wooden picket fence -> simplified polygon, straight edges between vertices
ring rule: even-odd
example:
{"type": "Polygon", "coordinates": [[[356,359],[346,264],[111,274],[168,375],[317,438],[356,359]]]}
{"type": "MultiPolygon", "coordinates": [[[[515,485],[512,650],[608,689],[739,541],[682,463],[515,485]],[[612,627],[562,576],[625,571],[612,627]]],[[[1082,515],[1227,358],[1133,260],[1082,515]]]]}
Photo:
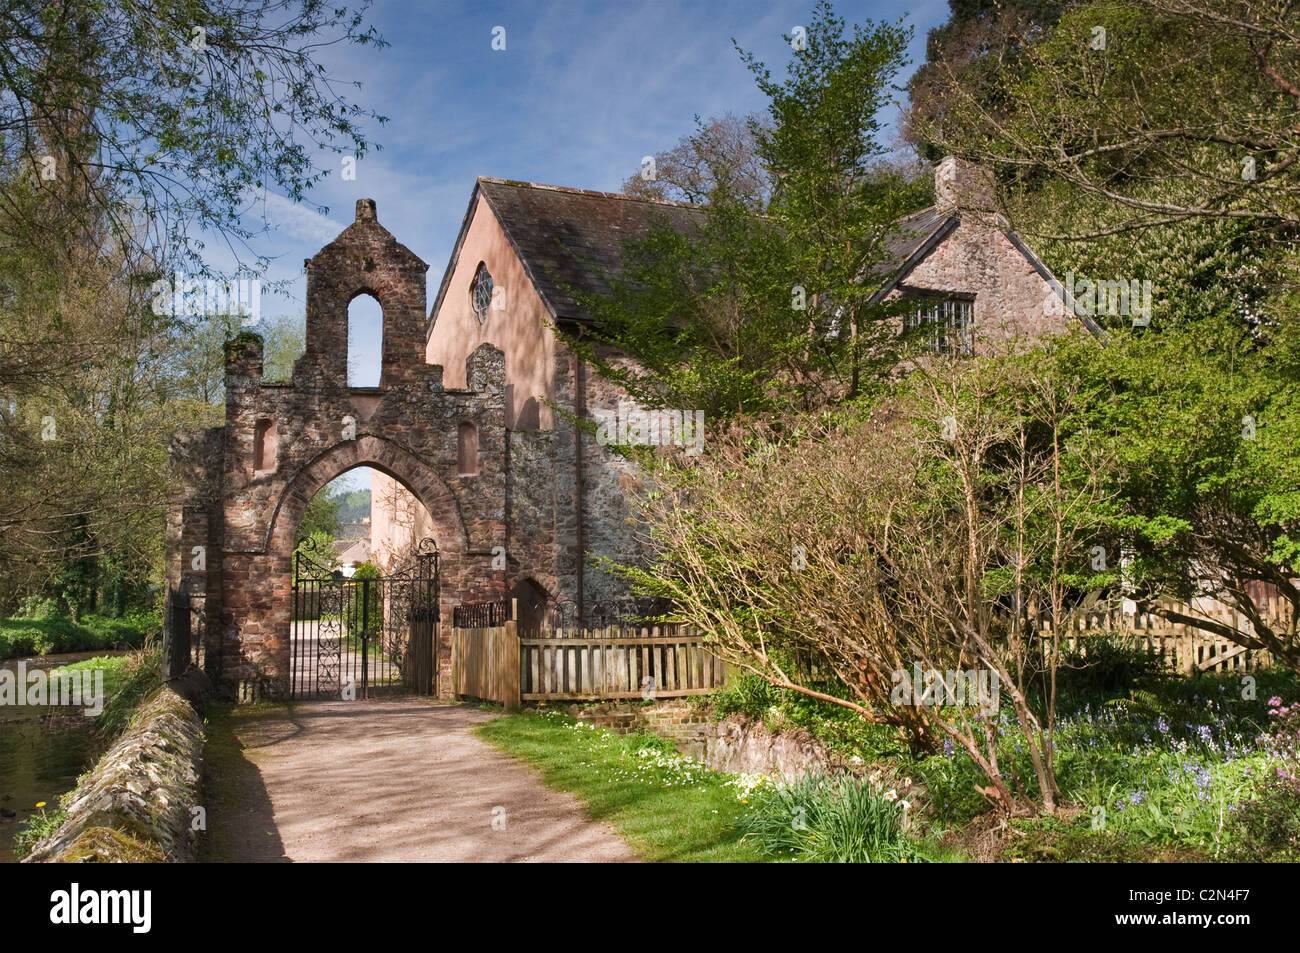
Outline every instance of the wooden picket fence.
{"type": "Polygon", "coordinates": [[[453,628],[453,680],[458,694],[501,702],[509,709],[518,708],[522,701],[586,701],[640,698],[670,698],[704,694],[723,685],[727,676],[726,665],[707,650],[701,637],[687,626],[634,627],[615,625],[592,629],[571,627],[529,632],[520,638],[513,608],[507,621],[497,627],[453,628]]]}
{"type": "MultiPolygon", "coordinates": [[[[1269,652],[1248,649],[1236,643],[1186,624],[1171,622],[1153,612],[1127,613],[1120,611],[1073,612],[1067,619],[1061,638],[1063,645],[1086,656],[1090,640],[1107,636],[1120,638],[1135,647],[1156,653],[1165,658],[1174,671],[1187,675],[1208,671],[1229,671],[1270,665],[1269,652]]],[[[1253,628],[1244,617],[1223,603],[1197,605],[1196,615],[1250,632],[1253,628]]],[[[1044,635],[1051,632],[1050,621],[1039,626],[1044,635]]],[[[1282,607],[1265,605],[1266,616],[1282,607]]],[[[1182,603],[1178,610],[1190,613],[1192,608],[1182,603]]]]}

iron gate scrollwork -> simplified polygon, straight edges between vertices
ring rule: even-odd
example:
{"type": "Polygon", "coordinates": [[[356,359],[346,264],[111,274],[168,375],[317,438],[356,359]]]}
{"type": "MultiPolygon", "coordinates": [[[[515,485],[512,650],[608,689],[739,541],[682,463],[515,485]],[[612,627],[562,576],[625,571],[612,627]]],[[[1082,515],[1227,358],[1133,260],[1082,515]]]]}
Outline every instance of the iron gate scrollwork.
{"type": "Polygon", "coordinates": [[[290,656],[290,696],[296,699],[358,699],[391,692],[407,691],[436,695],[436,652],[439,611],[439,553],[433,540],[425,537],[406,561],[382,576],[366,565],[349,577],[339,568],[331,568],[313,540],[307,540],[295,551],[290,656]]]}

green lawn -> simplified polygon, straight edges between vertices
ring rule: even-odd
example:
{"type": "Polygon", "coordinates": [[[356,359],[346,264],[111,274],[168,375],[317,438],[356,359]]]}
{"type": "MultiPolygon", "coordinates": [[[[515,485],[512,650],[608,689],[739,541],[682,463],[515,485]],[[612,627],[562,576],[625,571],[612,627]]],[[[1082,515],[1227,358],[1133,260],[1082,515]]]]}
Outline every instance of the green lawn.
{"type": "Polygon", "coordinates": [[[766,860],[748,843],[742,843],[738,823],[750,808],[739,800],[739,789],[727,777],[678,756],[669,741],[642,734],[622,737],[555,712],[540,714],[530,712],[503,716],[475,729],[481,738],[539,769],[548,785],[574,794],[588,806],[591,817],[612,824],[642,858],[652,861],[693,862],[750,862],[766,860]]]}

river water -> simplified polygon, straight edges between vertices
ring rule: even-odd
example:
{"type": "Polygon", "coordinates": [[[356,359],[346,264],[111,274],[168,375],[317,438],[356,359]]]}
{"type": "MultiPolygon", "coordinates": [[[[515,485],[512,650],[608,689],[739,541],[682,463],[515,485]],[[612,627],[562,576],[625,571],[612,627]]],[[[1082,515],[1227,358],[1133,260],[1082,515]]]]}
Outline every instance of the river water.
{"type": "MultiPolygon", "coordinates": [[[[80,709],[53,708],[0,705],[0,863],[14,863],[13,838],[39,802],[46,802],[46,812],[57,808],[59,796],[73,788],[79,775],[89,768],[104,750],[104,744],[93,732],[94,719],[83,715],[80,709]]],[[[0,668],[17,672],[18,662],[25,662],[27,672],[37,669],[48,670],[96,656],[124,654],[102,651],[50,655],[0,661],[0,668]]]]}

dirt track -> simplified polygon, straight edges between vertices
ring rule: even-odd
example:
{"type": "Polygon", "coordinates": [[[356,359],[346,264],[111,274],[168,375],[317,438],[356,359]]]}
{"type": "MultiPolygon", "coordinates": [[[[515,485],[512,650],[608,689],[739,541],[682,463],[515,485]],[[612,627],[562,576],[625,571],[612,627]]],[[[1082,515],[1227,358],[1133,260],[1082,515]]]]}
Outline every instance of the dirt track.
{"type": "Polygon", "coordinates": [[[200,846],[200,859],[216,862],[280,862],[633,861],[637,859],[611,827],[590,821],[577,799],[544,786],[538,773],[470,734],[470,728],[495,716],[475,709],[409,698],[376,701],[304,703],[233,712],[214,720],[208,752],[208,832],[200,846]]]}

